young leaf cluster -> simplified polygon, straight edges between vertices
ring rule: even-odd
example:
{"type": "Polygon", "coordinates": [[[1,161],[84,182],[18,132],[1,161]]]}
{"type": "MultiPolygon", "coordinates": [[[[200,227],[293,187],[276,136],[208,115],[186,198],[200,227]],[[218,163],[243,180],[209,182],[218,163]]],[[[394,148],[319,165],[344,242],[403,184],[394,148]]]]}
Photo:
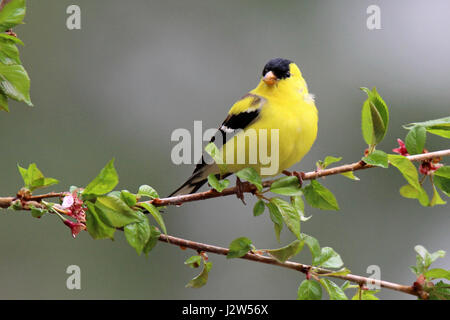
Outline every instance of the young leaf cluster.
{"type": "Polygon", "coordinates": [[[430,269],[431,264],[435,262],[439,258],[445,258],[445,251],[441,250],[431,253],[422,245],[418,245],[414,247],[417,253],[416,260],[416,265],[410,267],[411,271],[418,277],[414,284],[417,288],[423,290],[429,294],[428,299],[435,300],[450,300],[450,271],[440,268],[436,268],[430,269]],[[432,282],[437,281],[439,282],[432,282]]]}
{"type": "Polygon", "coordinates": [[[12,0],[6,4],[0,12],[0,110],[9,111],[8,99],[12,99],[32,106],[29,90],[30,90],[30,80],[28,75],[21,62],[17,45],[23,45],[22,41],[16,37],[11,28],[23,23],[26,10],[26,4],[25,0],[12,0]]]}

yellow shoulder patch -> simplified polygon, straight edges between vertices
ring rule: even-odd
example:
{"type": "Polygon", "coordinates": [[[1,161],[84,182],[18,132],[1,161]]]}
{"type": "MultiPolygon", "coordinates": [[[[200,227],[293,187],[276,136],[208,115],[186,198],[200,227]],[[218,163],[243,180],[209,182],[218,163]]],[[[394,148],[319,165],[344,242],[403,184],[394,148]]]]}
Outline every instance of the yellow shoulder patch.
{"type": "Polygon", "coordinates": [[[245,112],[251,112],[262,107],[265,103],[266,101],[267,100],[262,97],[254,94],[249,93],[245,95],[238,101],[233,105],[229,112],[230,115],[233,115],[245,112]]]}

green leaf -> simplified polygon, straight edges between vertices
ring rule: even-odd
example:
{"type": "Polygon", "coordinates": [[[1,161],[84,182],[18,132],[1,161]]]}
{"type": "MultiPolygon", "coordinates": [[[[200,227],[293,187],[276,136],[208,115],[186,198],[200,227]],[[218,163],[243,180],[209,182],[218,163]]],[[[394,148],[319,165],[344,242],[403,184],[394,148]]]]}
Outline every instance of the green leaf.
{"type": "Polygon", "coordinates": [[[209,175],[208,176],[208,182],[210,186],[216,190],[216,191],[221,192],[226,188],[227,188],[230,183],[230,182],[228,179],[220,180],[219,181],[215,174],[211,174],[209,175]]]}
{"type": "Polygon", "coordinates": [[[385,168],[388,168],[388,155],[384,152],[380,150],[375,150],[366,157],[363,157],[361,160],[370,165],[377,166],[385,168]]]}
{"type": "Polygon", "coordinates": [[[167,234],[167,232],[165,224],[160,212],[159,211],[153,204],[143,202],[145,203],[140,203],[140,205],[146,209],[153,217],[159,225],[165,234],[167,234]]]}
{"type": "Polygon", "coordinates": [[[228,170],[227,167],[226,163],[223,162],[222,155],[221,153],[217,147],[213,142],[210,142],[205,148],[205,150],[211,157],[214,160],[218,167],[221,175],[222,175],[226,174],[228,170]]]}
{"type": "Polygon", "coordinates": [[[44,214],[48,211],[46,210],[41,208],[37,208],[31,205],[30,207],[31,211],[31,215],[36,218],[41,218],[43,214],[44,214]]]}
{"type": "Polygon", "coordinates": [[[3,32],[14,27],[15,26],[22,23],[26,12],[25,0],[13,0],[5,5],[3,9],[0,12],[0,32],[3,32]]]}
{"type": "Polygon", "coordinates": [[[320,285],[317,281],[313,280],[303,280],[298,289],[298,294],[297,299],[300,300],[321,300],[322,296],[322,289],[320,285]]]}
{"type": "Polygon", "coordinates": [[[400,193],[403,197],[413,199],[418,199],[419,195],[419,190],[418,190],[411,185],[407,184],[409,185],[405,185],[400,188],[400,193]]]}
{"type": "Polygon", "coordinates": [[[204,267],[201,273],[196,277],[189,282],[186,286],[187,287],[195,288],[199,288],[203,286],[207,283],[209,274],[210,271],[212,266],[212,262],[206,262],[208,263],[204,263],[204,267]]]}
{"type": "Polygon", "coordinates": [[[422,263],[424,268],[426,269],[434,262],[439,258],[444,258],[445,256],[445,251],[441,250],[439,250],[435,252],[430,254],[426,248],[424,246],[420,245],[416,245],[414,249],[418,253],[417,257],[418,259],[418,263],[417,268],[418,266],[420,270],[421,268],[420,263],[422,263]]]}
{"type": "Polygon", "coordinates": [[[315,180],[311,180],[311,183],[307,186],[304,189],[305,200],[307,201],[310,206],[321,209],[326,210],[340,210],[336,199],[330,190],[321,185],[320,183],[315,180]]]}
{"type": "Polygon", "coordinates": [[[351,286],[349,281],[347,280],[341,285],[341,289],[344,291],[350,288],[351,286]]]}
{"type": "Polygon", "coordinates": [[[444,258],[446,254],[447,253],[443,250],[439,250],[435,252],[430,254],[425,260],[427,266],[429,266],[439,258],[444,258]]]}
{"type": "Polygon", "coordinates": [[[137,194],[140,196],[144,196],[148,197],[152,199],[157,198],[159,198],[159,196],[155,189],[150,186],[146,185],[141,185],[139,188],[139,189],[137,194]]]}
{"type": "Polygon", "coordinates": [[[417,276],[418,276],[422,273],[421,270],[418,269],[417,266],[411,266],[409,267],[412,272],[413,273],[417,276]]]}
{"type": "Polygon", "coordinates": [[[203,258],[199,255],[195,255],[193,256],[192,256],[185,261],[184,264],[189,266],[191,268],[198,268],[200,266],[202,259],[203,258]]]}
{"type": "Polygon", "coordinates": [[[249,239],[245,237],[241,237],[232,241],[229,246],[229,251],[227,255],[227,259],[235,258],[239,258],[247,254],[252,248],[252,241],[249,239]]]}
{"type": "Polygon", "coordinates": [[[127,241],[136,251],[140,256],[150,237],[151,231],[149,223],[144,214],[140,213],[142,221],[126,225],[124,228],[125,237],[127,241]]]}
{"type": "Polygon", "coordinates": [[[430,295],[429,296],[429,300],[450,300],[450,284],[439,281],[437,284],[428,291],[430,295]]]}
{"type": "MultiPolygon", "coordinates": [[[[28,176],[28,170],[24,168],[23,168],[19,166],[21,165],[17,164],[18,169],[20,174],[21,174],[24,184],[25,187],[29,187],[30,183],[30,178],[28,176]]],[[[31,167],[31,164],[30,165],[31,167]]]]}
{"type": "Polygon", "coordinates": [[[379,292],[379,290],[361,290],[359,287],[358,290],[356,294],[352,297],[352,300],[380,300],[374,294],[379,292]]]}
{"type": "Polygon", "coordinates": [[[108,193],[107,196],[110,196],[118,198],[122,200],[121,196],[121,192],[119,191],[112,191],[108,193]]]}
{"type": "Polygon", "coordinates": [[[313,237],[302,233],[302,239],[309,248],[313,259],[313,261],[318,260],[321,255],[321,249],[319,243],[317,239],[313,237]]]}
{"type": "Polygon", "coordinates": [[[323,247],[321,250],[321,254],[313,260],[313,264],[319,266],[326,268],[335,268],[333,269],[341,268],[344,264],[339,254],[335,252],[333,248],[327,247],[323,247]]]}
{"type": "Polygon", "coordinates": [[[367,100],[364,102],[362,110],[362,131],[364,139],[369,146],[375,145],[381,142],[386,134],[389,121],[389,114],[388,109],[385,103],[374,87],[371,92],[368,88],[361,88],[368,96],[367,100]]]}
{"type": "Polygon", "coordinates": [[[445,194],[450,197],[450,166],[444,166],[435,171],[435,172],[433,176],[433,181],[436,186],[445,194]]]}
{"type": "Polygon", "coordinates": [[[96,210],[94,204],[88,201],[85,202],[88,209],[86,212],[86,225],[88,233],[95,239],[114,239],[114,234],[116,229],[107,225],[100,219],[99,215],[96,210]]]}
{"type": "Polygon", "coordinates": [[[433,196],[429,204],[429,206],[434,207],[432,206],[439,205],[445,205],[446,203],[440,196],[437,190],[435,185],[433,185],[433,196]]]}
{"type": "Polygon", "coordinates": [[[8,112],[9,112],[8,101],[8,100],[5,94],[0,90],[0,110],[2,110],[8,112]]]}
{"type": "Polygon", "coordinates": [[[297,211],[291,204],[279,198],[273,198],[269,201],[277,207],[286,225],[291,232],[300,240],[300,216],[297,211]]]}
{"type": "Polygon", "coordinates": [[[342,157],[326,156],[324,160],[325,161],[319,161],[319,163],[316,163],[316,167],[317,166],[322,169],[323,169],[327,168],[330,164],[341,161],[342,159],[342,157]]]}
{"type": "Polygon", "coordinates": [[[431,202],[430,202],[427,194],[423,188],[420,190],[415,189],[412,185],[406,185],[400,188],[400,193],[403,197],[413,199],[418,199],[422,206],[427,206],[431,205],[431,202]]]}
{"type": "Polygon", "coordinates": [[[0,33],[0,41],[4,41],[8,40],[16,44],[18,44],[24,46],[24,45],[23,41],[16,37],[5,33],[0,33]]]}
{"type": "Polygon", "coordinates": [[[414,194],[416,197],[423,206],[428,206],[429,200],[426,192],[420,184],[419,181],[418,173],[416,168],[409,159],[403,156],[399,155],[389,154],[388,157],[390,164],[396,167],[411,186],[417,190],[417,194],[411,191],[410,187],[401,187],[404,189],[399,191],[403,196],[412,197],[414,194]]]}
{"type": "Polygon", "coordinates": [[[281,262],[283,262],[298,254],[302,249],[305,242],[300,240],[296,240],[284,247],[276,249],[266,249],[265,251],[271,256],[281,262]]]}
{"type": "Polygon", "coordinates": [[[304,202],[301,196],[294,196],[292,197],[291,198],[291,204],[295,210],[296,210],[300,217],[301,222],[302,221],[306,221],[308,220],[313,216],[306,217],[304,213],[304,202]]]}
{"type": "Polygon", "coordinates": [[[18,200],[14,200],[8,208],[8,210],[21,210],[23,209],[22,204],[20,199],[16,199],[18,200]]]}
{"type": "MultiPolygon", "coordinates": [[[[326,275],[327,276],[343,276],[348,274],[352,272],[350,270],[346,268],[342,268],[342,269],[328,273],[324,274],[322,274],[322,276],[326,275]]],[[[345,290],[343,286],[340,287],[344,290],[345,290]]]]}
{"type": "Polygon", "coordinates": [[[265,205],[263,200],[258,200],[255,204],[253,210],[253,214],[254,216],[258,216],[262,214],[264,214],[263,213],[265,209],[265,205]]]}
{"type": "Polygon", "coordinates": [[[413,155],[416,154],[420,154],[422,153],[425,146],[426,138],[426,129],[422,126],[414,126],[409,132],[406,137],[405,142],[406,147],[409,154],[413,155]]]}
{"type": "Polygon", "coordinates": [[[280,242],[280,234],[282,230],[283,226],[283,219],[281,214],[277,206],[276,206],[272,203],[270,202],[265,204],[268,207],[270,216],[271,219],[274,224],[274,228],[276,236],[278,242],[280,242]]]}
{"type": "Polygon", "coordinates": [[[59,181],[53,178],[48,178],[44,177],[43,173],[38,169],[35,163],[31,163],[27,169],[22,168],[18,165],[19,171],[23,179],[25,187],[32,191],[36,189],[50,186],[59,183],[59,181]]]}
{"type": "Polygon", "coordinates": [[[124,201],[129,207],[133,207],[137,202],[136,195],[133,194],[126,190],[122,190],[120,193],[120,199],[124,201]]]}
{"type": "Polygon", "coordinates": [[[412,123],[404,126],[405,129],[409,129],[410,130],[415,127],[418,126],[424,127],[428,132],[445,138],[450,138],[450,117],[446,117],[444,118],[436,119],[423,122],[412,123]]]}
{"type": "Polygon", "coordinates": [[[348,300],[348,299],[343,290],[336,284],[330,280],[325,278],[320,278],[320,282],[327,292],[331,300],[348,300]]]}
{"type": "Polygon", "coordinates": [[[29,92],[30,88],[30,81],[29,77],[27,73],[22,65],[8,65],[0,64],[0,90],[7,96],[17,101],[24,102],[30,106],[34,106],[31,101],[29,92]]]}
{"type": "Polygon", "coordinates": [[[96,196],[105,194],[113,190],[118,183],[118,176],[116,171],[114,167],[114,157],[107,164],[100,172],[98,176],[91,182],[87,186],[82,193],[84,195],[96,195],[96,196]]]}
{"type": "Polygon", "coordinates": [[[450,271],[443,269],[439,268],[435,268],[435,269],[428,270],[425,274],[425,277],[428,279],[441,279],[439,278],[450,280],[450,271]]]}
{"type": "Polygon", "coordinates": [[[145,253],[148,257],[148,254],[156,245],[160,236],[161,232],[154,226],[150,226],[151,231],[149,239],[143,249],[144,255],[145,253]]]}
{"type": "Polygon", "coordinates": [[[360,179],[356,176],[355,176],[353,171],[347,171],[349,172],[344,172],[340,174],[352,180],[359,181],[360,179]]]}
{"type": "Polygon", "coordinates": [[[242,180],[248,181],[249,182],[256,186],[259,191],[263,190],[262,189],[262,183],[260,175],[256,172],[256,170],[250,167],[241,170],[234,174],[242,180]]]}
{"type": "Polygon", "coordinates": [[[2,38],[0,38],[0,63],[4,64],[5,65],[14,65],[21,64],[21,62],[19,56],[19,51],[16,45],[13,41],[2,38]]]}
{"type": "Polygon", "coordinates": [[[412,186],[416,189],[419,190],[421,189],[421,186],[419,182],[418,175],[416,168],[409,159],[401,155],[388,154],[388,158],[389,162],[399,170],[403,176],[409,183],[412,186]]]}
{"type": "Polygon", "coordinates": [[[272,183],[270,187],[270,191],[277,194],[289,196],[296,196],[301,195],[303,194],[301,190],[298,178],[294,176],[287,176],[289,177],[284,177],[277,180],[272,183]]]}
{"type": "Polygon", "coordinates": [[[107,225],[111,227],[122,227],[131,223],[136,222],[140,222],[142,219],[140,215],[135,211],[130,208],[127,204],[120,199],[116,197],[112,196],[102,196],[97,198],[95,205],[96,209],[101,220],[107,225]]]}

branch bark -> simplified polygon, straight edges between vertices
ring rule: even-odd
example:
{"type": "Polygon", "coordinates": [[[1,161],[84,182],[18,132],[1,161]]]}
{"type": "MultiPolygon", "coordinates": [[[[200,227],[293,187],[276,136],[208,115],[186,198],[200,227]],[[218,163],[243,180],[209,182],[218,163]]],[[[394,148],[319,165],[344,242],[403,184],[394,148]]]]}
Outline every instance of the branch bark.
{"type": "MultiPolygon", "coordinates": [[[[331,274],[333,271],[308,265],[290,261],[281,262],[273,258],[266,256],[250,252],[240,258],[243,259],[273,265],[298,271],[304,273],[313,272],[319,275],[347,280],[362,285],[374,284],[389,289],[420,297],[426,299],[429,294],[414,285],[408,286],[381,280],[377,280],[352,274],[342,275],[335,275],[331,274]]],[[[237,187],[231,187],[219,192],[212,190],[192,194],[166,198],[154,199],[148,202],[156,206],[179,205],[183,203],[237,194],[237,187]]],[[[192,241],[168,235],[161,234],[158,240],[169,244],[192,249],[198,252],[207,252],[222,255],[227,255],[229,249],[221,247],[206,244],[192,241]]],[[[15,200],[21,199],[23,209],[29,210],[31,206],[45,208],[45,206],[39,202],[43,199],[48,198],[62,197],[65,193],[53,193],[24,197],[0,197],[0,208],[9,208],[15,200]]],[[[375,167],[360,161],[357,162],[319,171],[312,171],[304,174],[303,180],[309,180],[331,175],[371,168],[375,167]]],[[[450,156],[450,149],[410,156],[406,157],[411,161],[420,161],[438,159],[446,156],[450,156]]],[[[256,193],[256,187],[248,183],[244,183],[242,187],[242,192],[251,193],[256,193]]],[[[263,183],[264,188],[270,186],[274,180],[268,180],[263,183]]],[[[62,209],[61,213],[65,213],[62,209]]]]}
{"type": "MultiPolygon", "coordinates": [[[[349,281],[361,285],[361,286],[370,284],[377,285],[384,288],[393,290],[416,296],[427,299],[428,294],[413,286],[407,286],[386,281],[369,278],[351,274],[343,275],[332,275],[333,271],[325,269],[290,261],[281,262],[273,258],[249,252],[240,259],[242,259],[273,265],[294,270],[306,274],[311,271],[318,274],[349,281]]],[[[166,243],[179,246],[183,248],[188,248],[202,252],[207,252],[222,255],[227,255],[229,250],[226,248],[205,244],[167,235],[161,234],[159,240],[166,243]]]]}
{"type": "Polygon", "coordinates": [[[0,12],[4,7],[5,5],[11,1],[12,0],[2,0],[0,4],[0,12]]]}
{"type": "MultiPolygon", "coordinates": [[[[213,189],[203,192],[166,198],[156,199],[147,202],[149,202],[156,206],[179,205],[183,203],[220,197],[237,194],[237,187],[231,187],[226,189],[225,189],[220,193],[213,189]]],[[[334,175],[346,172],[355,171],[372,168],[375,167],[367,164],[362,161],[359,161],[354,163],[317,171],[306,172],[302,180],[310,180],[326,176],[334,175]]],[[[406,157],[411,161],[417,161],[430,160],[447,156],[450,156],[450,149],[415,155],[406,157]]],[[[244,183],[242,187],[242,192],[247,193],[253,193],[257,191],[256,187],[248,183],[244,183]]],[[[263,183],[264,188],[270,186],[274,180],[268,180],[263,183]]]]}

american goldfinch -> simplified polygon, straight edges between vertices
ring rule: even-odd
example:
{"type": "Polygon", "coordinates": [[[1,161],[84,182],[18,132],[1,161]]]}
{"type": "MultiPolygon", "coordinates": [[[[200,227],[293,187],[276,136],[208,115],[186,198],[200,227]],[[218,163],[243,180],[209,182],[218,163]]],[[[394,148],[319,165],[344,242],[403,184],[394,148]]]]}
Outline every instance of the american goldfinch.
{"type": "Polygon", "coordinates": [[[234,134],[228,141],[224,141],[219,157],[225,165],[208,164],[203,160],[198,164],[190,178],[169,196],[193,193],[206,183],[209,175],[214,174],[218,177],[224,177],[250,166],[257,170],[262,177],[277,175],[301,160],[310,149],[316,139],[318,123],[318,114],[314,101],[314,96],[308,92],[308,88],[299,68],[295,63],[286,59],[276,58],[270,60],[264,67],[261,79],[257,87],[245,95],[231,107],[227,117],[218,130],[222,133],[223,136],[234,134]],[[276,168],[271,170],[265,170],[273,164],[267,164],[267,158],[261,157],[261,152],[266,155],[270,155],[272,160],[277,160],[276,168]],[[256,137],[256,147],[248,143],[237,143],[249,140],[254,136],[256,137]],[[266,141],[265,145],[261,143],[264,137],[266,141]],[[238,158],[245,161],[237,161],[238,158]]]}

